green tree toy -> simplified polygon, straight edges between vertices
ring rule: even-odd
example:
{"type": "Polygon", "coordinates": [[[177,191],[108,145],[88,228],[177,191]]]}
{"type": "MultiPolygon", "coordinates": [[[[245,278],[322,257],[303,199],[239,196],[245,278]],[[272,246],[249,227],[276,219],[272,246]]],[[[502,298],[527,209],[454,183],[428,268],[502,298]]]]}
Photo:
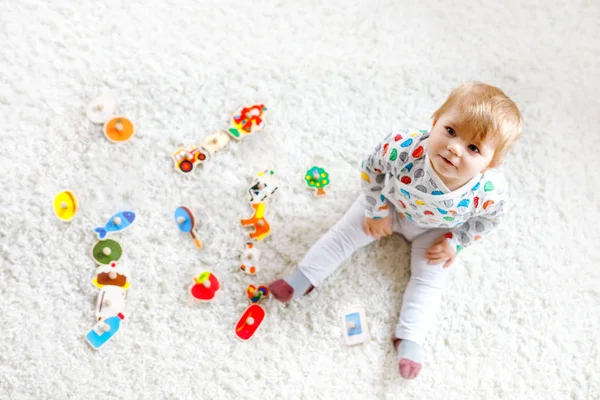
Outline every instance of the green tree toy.
{"type": "Polygon", "coordinates": [[[307,185],[312,189],[316,189],[315,195],[318,197],[322,197],[326,195],[324,188],[330,183],[329,174],[322,168],[315,166],[307,170],[305,178],[307,185]]]}

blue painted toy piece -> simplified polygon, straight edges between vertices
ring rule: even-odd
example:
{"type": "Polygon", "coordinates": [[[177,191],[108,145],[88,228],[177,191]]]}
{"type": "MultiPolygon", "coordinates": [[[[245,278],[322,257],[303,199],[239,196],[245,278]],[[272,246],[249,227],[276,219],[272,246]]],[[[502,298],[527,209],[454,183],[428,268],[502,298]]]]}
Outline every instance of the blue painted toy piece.
{"type": "Polygon", "coordinates": [[[360,315],[357,311],[356,313],[348,314],[345,317],[347,329],[347,335],[350,336],[358,335],[362,333],[362,329],[361,324],[360,315]],[[352,322],[354,326],[351,328],[348,326],[352,326],[352,322]]]}
{"type": "Polygon", "coordinates": [[[175,211],[174,217],[177,225],[182,232],[186,233],[190,233],[193,228],[193,224],[192,219],[188,211],[185,207],[178,207],[175,211]],[[183,217],[183,222],[180,224],[178,220],[183,217]]]}
{"type": "Polygon", "coordinates": [[[99,323],[86,335],[86,339],[93,348],[97,350],[110,340],[118,331],[120,327],[121,321],[124,317],[123,313],[119,313],[118,315],[110,317],[99,323]],[[102,327],[106,323],[110,328],[107,332],[102,331],[102,327]]]}
{"type": "Polygon", "coordinates": [[[123,211],[117,213],[111,217],[104,227],[98,227],[93,230],[97,235],[100,240],[102,240],[106,238],[109,232],[117,232],[125,229],[132,225],[136,217],[135,213],[131,211],[123,211]],[[118,225],[115,221],[118,217],[118,225]]]}

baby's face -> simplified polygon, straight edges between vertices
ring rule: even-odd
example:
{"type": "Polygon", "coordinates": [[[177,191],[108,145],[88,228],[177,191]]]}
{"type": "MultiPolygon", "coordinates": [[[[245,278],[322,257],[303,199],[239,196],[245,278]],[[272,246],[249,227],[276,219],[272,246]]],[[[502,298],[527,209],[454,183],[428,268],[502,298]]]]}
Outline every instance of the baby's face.
{"type": "Polygon", "coordinates": [[[484,171],[489,166],[494,154],[494,145],[488,141],[483,143],[475,143],[473,131],[469,123],[464,120],[458,112],[450,110],[439,118],[432,128],[428,142],[428,154],[434,169],[447,186],[455,186],[451,190],[466,183],[477,174],[484,171]]]}

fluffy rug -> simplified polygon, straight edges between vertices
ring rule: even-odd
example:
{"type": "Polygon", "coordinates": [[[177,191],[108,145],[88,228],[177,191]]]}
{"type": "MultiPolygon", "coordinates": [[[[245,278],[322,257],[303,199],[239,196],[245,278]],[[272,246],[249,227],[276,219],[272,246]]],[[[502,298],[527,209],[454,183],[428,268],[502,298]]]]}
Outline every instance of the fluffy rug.
{"type": "Polygon", "coordinates": [[[169,399],[534,399],[599,399],[600,261],[600,160],[599,3],[590,1],[481,0],[464,6],[448,1],[137,1],[47,2],[36,0],[11,0],[0,3],[0,116],[2,121],[0,155],[0,399],[164,398],[169,399]],[[234,337],[233,326],[249,303],[244,291],[248,284],[265,284],[289,271],[359,195],[359,163],[390,130],[400,127],[430,127],[430,115],[454,86],[469,79],[498,85],[521,107],[526,123],[522,139],[504,166],[512,184],[513,210],[505,226],[483,243],[464,252],[453,270],[438,318],[424,346],[424,370],[414,382],[400,379],[391,340],[408,277],[408,244],[394,236],[355,253],[317,292],[285,306],[272,301],[265,304],[267,317],[252,342],[241,342],[234,337]],[[120,210],[134,210],[138,216],[132,228],[113,236],[124,248],[122,264],[131,270],[125,320],[117,336],[97,353],[83,339],[93,325],[97,290],[92,284],[95,265],[89,253],[96,240],[93,230],[120,210]],[[262,102],[270,109],[265,129],[217,154],[188,177],[175,172],[170,154],[180,145],[199,144],[204,137],[226,127],[237,106],[262,102]],[[275,169],[280,188],[266,210],[273,234],[261,246],[263,269],[253,278],[238,270],[247,232],[238,221],[251,214],[246,193],[254,175],[265,167],[275,169]],[[129,143],[111,144],[85,116],[86,103],[105,91],[116,95],[118,112],[135,122],[137,133],[129,143]],[[338,313],[351,303],[365,306],[371,340],[349,348],[343,341],[338,313]],[[207,269],[221,278],[222,289],[213,304],[189,304],[187,290],[194,276],[207,269]],[[199,221],[198,235],[206,247],[200,251],[174,224],[173,213],[181,204],[191,207],[199,221]],[[54,216],[53,196],[66,188],[75,192],[81,207],[72,222],[63,223],[54,216]],[[317,200],[304,184],[304,172],[314,164],[326,168],[332,178],[327,197],[317,200]]]}

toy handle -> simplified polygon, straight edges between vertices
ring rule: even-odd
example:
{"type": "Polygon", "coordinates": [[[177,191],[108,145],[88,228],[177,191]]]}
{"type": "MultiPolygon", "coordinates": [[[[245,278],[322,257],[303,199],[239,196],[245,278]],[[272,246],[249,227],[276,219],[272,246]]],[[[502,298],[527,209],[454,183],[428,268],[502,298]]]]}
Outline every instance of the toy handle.
{"type": "Polygon", "coordinates": [[[197,238],[193,232],[194,231],[190,231],[190,234],[194,240],[195,245],[200,249],[202,248],[202,244],[198,238],[197,238]]]}

